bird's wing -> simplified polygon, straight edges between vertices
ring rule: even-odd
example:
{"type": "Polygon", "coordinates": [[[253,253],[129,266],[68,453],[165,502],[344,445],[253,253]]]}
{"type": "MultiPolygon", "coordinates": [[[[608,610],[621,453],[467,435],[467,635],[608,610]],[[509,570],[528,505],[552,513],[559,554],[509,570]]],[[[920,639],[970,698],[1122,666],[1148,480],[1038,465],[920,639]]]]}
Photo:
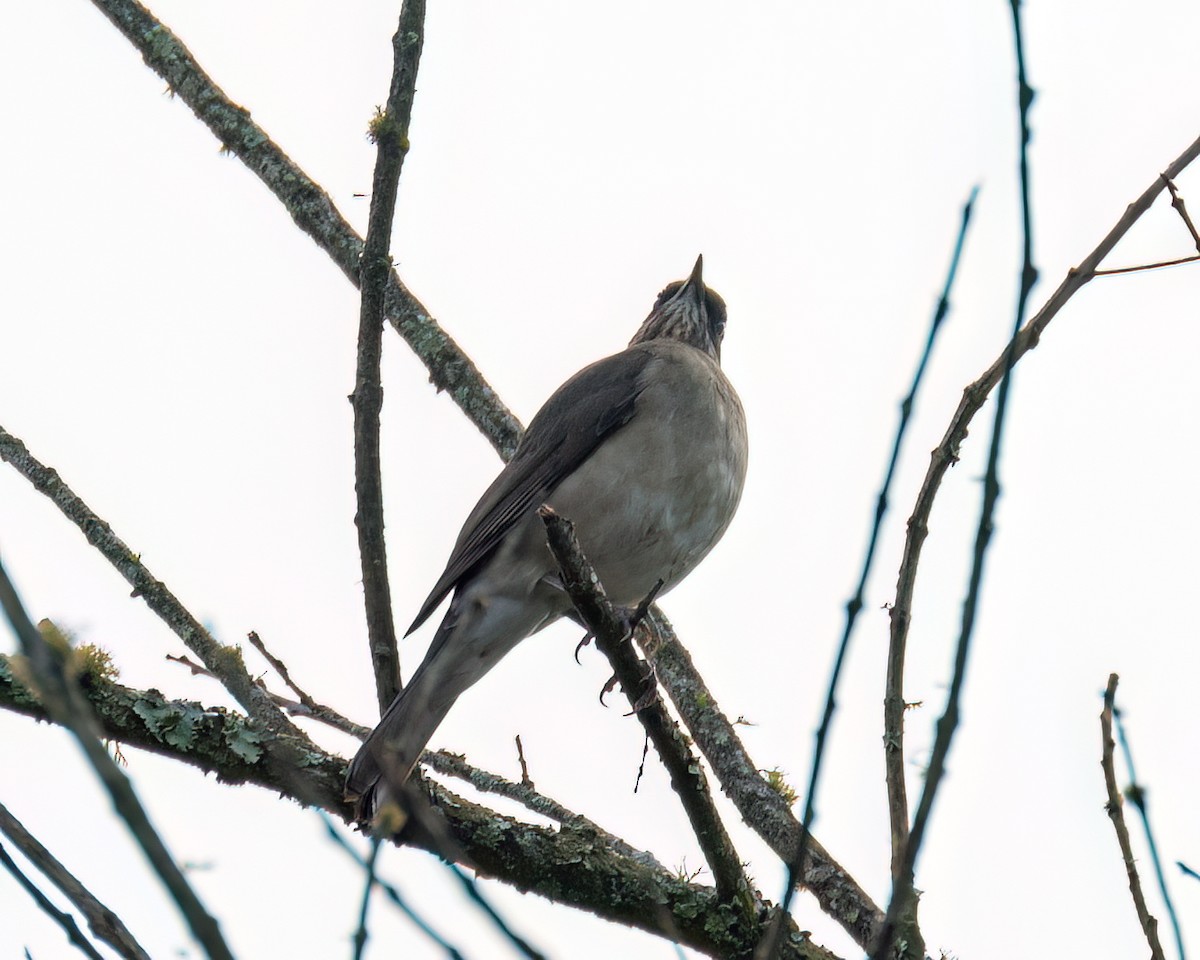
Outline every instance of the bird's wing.
{"type": "Polygon", "coordinates": [[[445,570],[407,632],[412,633],[428,618],[444,597],[497,548],[505,535],[529,511],[537,508],[562,480],[580,466],[606,438],[631,420],[644,385],[643,373],[654,352],[647,345],[638,345],[585,367],[562,385],[548,400],[532,420],[513,457],[480,500],[465,523],[445,570]]]}

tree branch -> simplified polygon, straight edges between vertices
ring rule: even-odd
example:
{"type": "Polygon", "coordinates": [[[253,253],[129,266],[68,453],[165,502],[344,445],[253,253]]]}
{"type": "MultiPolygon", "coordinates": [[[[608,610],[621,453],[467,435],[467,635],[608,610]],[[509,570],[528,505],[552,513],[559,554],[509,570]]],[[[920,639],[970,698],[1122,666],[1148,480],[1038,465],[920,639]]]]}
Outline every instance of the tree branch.
{"type": "MultiPolygon", "coordinates": [[[[424,934],[446,953],[448,960],[466,960],[462,953],[437,932],[424,918],[411,907],[395,886],[377,877],[376,884],[389,900],[424,934]]],[[[332,841],[362,868],[367,868],[367,862],[349,843],[342,835],[334,821],[322,811],[318,811],[320,816],[332,841]]]]}
{"type": "MultiPolygon", "coordinates": [[[[299,698],[298,702],[270,692],[271,700],[293,716],[305,716],[362,740],[369,735],[371,728],[354,722],[332,708],[317,701],[294,682],[285,663],[270,652],[256,631],[250,631],[247,636],[248,641],[272,667],[290,690],[299,698]]],[[[168,659],[182,662],[194,671],[208,672],[189,661],[185,657],[176,658],[168,655],[168,659]]],[[[265,688],[265,683],[259,678],[257,683],[265,688]]]]}
{"type": "Polygon", "coordinates": [[[393,40],[394,64],[386,110],[375,117],[369,130],[377,146],[368,228],[361,261],[360,280],[361,299],[355,387],[353,393],[356,514],[370,652],[380,712],[386,710],[401,687],[399,655],[391,601],[385,541],[380,453],[380,415],[383,399],[381,368],[385,289],[391,269],[390,242],[400,175],[409,145],[408,135],[417,73],[423,42],[425,0],[405,0],[393,40]]]}
{"type": "Polygon", "coordinates": [[[39,697],[53,720],[70,730],[112,801],[114,809],[124,822],[152,868],[175,901],[193,936],[212,960],[233,960],[233,956],[220,931],[218,923],[209,913],[173,859],[137,797],[131,783],[102,746],[95,718],[73,677],[68,675],[59,659],[31,621],[4,569],[0,565],[0,603],[18,638],[37,685],[39,697]]]}
{"type": "Polygon", "coordinates": [[[1077,291],[1097,275],[1098,266],[1130,228],[1149,208],[1165,187],[1165,182],[1176,178],[1200,153],[1200,142],[1198,138],[1131,205],[1094,250],[1076,267],[1069,270],[1066,277],[1040,310],[1019,331],[989,368],[973,383],[968,386],[944,436],[932,453],[930,466],[917,496],[913,512],[909,519],[906,539],[898,576],[896,600],[890,611],[891,622],[889,658],[898,660],[902,671],[903,651],[911,621],[917,570],[924,541],[928,534],[928,521],[937,492],[946,472],[958,459],[958,452],[973,418],[1004,374],[1037,344],[1043,330],[1077,291]]]}
{"type": "Polygon", "coordinates": [[[1141,820],[1152,865],[1174,937],[1178,960],[1186,960],[1181,928],[1175,907],[1169,891],[1148,813],[1145,788],[1138,782],[1131,749],[1122,718],[1122,711],[1115,707],[1115,694],[1114,690],[1114,704],[1110,710],[1130,781],[1123,794],[1138,812],[1141,820]]]}
{"type": "Polygon", "coordinates": [[[1035,93],[1027,81],[1020,0],[1010,0],[1017,70],[1019,137],[1019,186],[1022,234],[1022,259],[1014,321],[998,389],[968,587],[964,600],[953,669],[943,713],[936,724],[936,734],[919,800],[898,868],[894,870],[892,894],[879,940],[872,952],[873,960],[884,960],[892,955],[892,943],[903,944],[903,956],[917,958],[924,956],[924,941],[918,926],[914,870],[960,718],[959,704],[966,673],[986,561],[993,530],[993,518],[1000,495],[999,462],[1013,371],[1017,356],[1015,340],[1025,322],[1028,301],[1039,275],[1033,261],[1033,233],[1028,147],[1030,140],[1029,112],[1035,93]]]}
{"type": "Polygon", "coordinates": [[[62,481],[57,472],[38,461],[20,440],[0,427],[0,459],[10,464],[82,531],[89,543],[107,559],[133,588],[133,596],[142,598],[149,608],[192,650],[233,696],[263,728],[279,735],[304,736],[271,700],[269,694],[252,680],[246,669],[239,649],[218,644],[166,586],[154,577],[132,550],[62,481]]]}
{"type": "Polygon", "coordinates": [[[65,932],[70,943],[91,960],[105,960],[102,956],[80,930],[73,917],[68,913],[58,909],[55,905],[21,870],[0,843],[0,863],[33,900],[40,910],[54,921],[65,932]]]}
{"type": "MultiPolygon", "coordinates": [[[[974,186],[965,204],[943,291],[934,312],[923,352],[918,362],[908,393],[900,404],[900,415],[885,476],[878,495],[872,524],[855,594],[846,602],[846,619],[830,675],[821,722],[817,730],[798,843],[793,854],[786,859],[787,883],[781,905],[783,913],[789,911],[801,876],[808,846],[811,841],[810,829],[816,817],[816,801],[827,740],[836,707],[836,694],[856,621],[864,603],[864,595],[872,570],[875,553],[889,504],[888,498],[917,396],[939,332],[949,311],[950,297],[978,189],[974,186]]],[[[902,689],[903,673],[893,673],[890,661],[885,696],[885,762],[892,841],[892,873],[896,875],[907,830],[907,802],[903,769],[902,720],[904,705],[902,689]],[[889,737],[893,720],[899,732],[889,737]]],[[[777,923],[756,951],[757,955],[768,959],[774,955],[779,928],[777,923]]],[[[923,944],[913,922],[913,946],[917,953],[923,952],[923,944]]]]}
{"type": "Polygon", "coordinates": [[[1172,206],[1179,215],[1188,231],[1197,250],[1200,251],[1200,234],[1187,211],[1185,202],[1172,179],[1163,174],[1163,178],[1167,189],[1170,193],[1172,206]]]}
{"type": "Polygon", "coordinates": [[[754,899],[738,855],[715,808],[701,764],[657,695],[655,680],[629,644],[629,627],[612,607],[595,572],[576,539],[572,522],[545,505],[538,509],[547,529],[548,541],[560,570],[565,588],[588,629],[595,635],[597,647],[606,656],[632,707],[664,764],[715,879],[718,900],[736,905],[748,916],[753,914],[754,899]],[[643,696],[648,685],[653,697],[643,696]]]}
{"type": "MultiPolygon", "coordinates": [[[[199,65],[183,42],[136,0],[92,0],[101,11],[140,53],[146,63],[212,132],[226,151],[237,157],[282,203],[298,227],[315,241],[356,287],[359,283],[363,241],[341,215],[327,194],[275,144],[244,108],[232,102],[199,65]]],[[[512,455],[522,428],[462,349],[450,338],[391,270],[384,301],[384,314],[429,370],[430,378],[438,390],[448,390],[467,417],[507,459],[512,455]]]]}
{"type": "MultiPolygon", "coordinates": [[[[907,706],[904,695],[904,642],[891,645],[888,656],[884,703],[884,756],[891,836],[891,871],[894,884],[900,875],[909,827],[904,752],[904,716],[907,706]]],[[[949,301],[973,206],[979,188],[975,187],[963,208],[960,229],[943,289],[931,323],[925,351],[915,376],[909,393],[902,404],[902,418],[910,414],[917,390],[937,332],[949,308],[949,301]]],[[[887,502],[881,496],[881,507],[887,502]]]]}
{"type": "Polygon", "coordinates": [[[0,803],[0,830],[71,902],[87,919],[89,928],[96,937],[111,946],[125,960],[151,960],[147,954],[121,920],[118,915],[102,903],[43,846],[4,805],[0,803]]]}
{"type": "MultiPolygon", "coordinates": [[[[691,883],[651,862],[625,855],[585,821],[565,823],[556,829],[531,826],[459,797],[434,781],[426,781],[433,791],[433,803],[476,870],[517,888],[659,936],[666,936],[705,955],[719,957],[747,957],[760,931],[757,923],[747,925],[708,887],[691,883]]],[[[265,734],[253,721],[235,712],[187,701],[169,701],[156,691],[138,691],[113,682],[96,681],[84,691],[107,737],[215,773],[220,782],[255,784],[305,805],[313,805],[350,824],[354,813],[342,796],[346,761],[302,740],[290,744],[300,758],[293,777],[266,762],[260,746],[265,734]]],[[[50,719],[44,705],[14,677],[10,658],[0,655],[0,707],[39,719],[50,719]]],[[[837,960],[832,953],[812,943],[793,929],[788,939],[786,957],[790,960],[837,960]]]]}
{"type": "Polygon", "coordinates": [[[1102,763],[1108,799],[1105,808],[1114,826],[1125,867],[1130,891],[1138,917],[1151,951],[1152,960],[1166,960],[1158,935],[1156,919],[1149,913],[1141,887],[1128,831],[1123,814],[1123,802],[1116,780],[1112,731],[1114,704],[1118,677],[1115,673],[1110,675],[1104,697],[1104,705],[1101,716],[1102,742],[1102,763]]]}

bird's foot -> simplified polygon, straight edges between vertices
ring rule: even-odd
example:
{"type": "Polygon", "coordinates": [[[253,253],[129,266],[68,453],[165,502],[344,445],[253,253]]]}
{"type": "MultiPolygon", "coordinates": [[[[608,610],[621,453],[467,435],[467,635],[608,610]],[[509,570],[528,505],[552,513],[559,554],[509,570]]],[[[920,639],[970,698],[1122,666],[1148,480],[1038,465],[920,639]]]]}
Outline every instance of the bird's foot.
{"type": "Polygon", "coordinates": [[[606,682],[602,688],[599,695],[599,701],[602,706],[607,706],[604,698],[618,685],[618,676],[614,673],[606,682]]]}
{"type": "Polygon", "coordinates": [[[626,629],[622,639],[622,643],[632,638],[636,629],[646,617],[652,604],[664,585],[664,580],[659,578],[646,596],[633,608],[620,608],[618,612],[625,624],[626,629]]]}
{"type": "MultiPolygon", "coordinates": [[[[645,618],[653,601],[664,585],[664,581],[660,577],[645,597],[635,607],[617,607],[613,608],[623,627],[623,633],[618,641],[618,645],[632,641],[637,628],[645,618]]],[[[658,685],[656,667],[646,660],[648,670],[641,683],[649,685],[634,703],[631,714],[637,712],[656,701],[658,685]]],[[[600,704],[607,706],[604,699],[618,684],[618,677],[614,674],[604,685],[599,695],[600,704]]],[[[590,630],[578,644],[575,651],[576,662],[579,663],[579,653],[596,635],[590,630]]]]}
{"type": "MultiPolygon", "coordinates": [[[[641,681],[644,689],[632,705],[631,710],[624,716],[631,716],[651,705],[658,700],[658,677],[656,667],[651,661],[645,660],[641,662],[646,666],[646,671],[641,681]]],[[[600,693],[599,698],[601,704],[607,706],[604,699],[617,685],[619,681],[618,676],[614,673],[605,684],[600,693]]]]}

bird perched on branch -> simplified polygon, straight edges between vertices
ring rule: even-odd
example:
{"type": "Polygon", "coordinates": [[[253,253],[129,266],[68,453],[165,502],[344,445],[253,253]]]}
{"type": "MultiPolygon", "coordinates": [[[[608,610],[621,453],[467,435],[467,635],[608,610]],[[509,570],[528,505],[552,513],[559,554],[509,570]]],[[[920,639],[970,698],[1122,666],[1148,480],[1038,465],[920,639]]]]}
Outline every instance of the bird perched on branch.
{"type": "Polygon", "coordinates": [[[663,594],[693,570],[727,530],[741,496],[747,461],[747,437],[742,403],[718,364],[727,315],[723,299],[703,283],[701,256],[687,280],[668,284],[625,350],[583,368],[556,391],[532,420],[514,455],[467,518],[447,564],[408,632],[416,630],[452,590],[453,598],[424,659],[407,686],[391,704],[350,765],[345,789],[363,819],[373,816],[381,783],[398,789],[409,776],[425,746],[455,701],[519,642],[572,611],[537,511],[544,502],[574,523],[580,543],[614,604],[635,605],[661,581],[663,594]]]}

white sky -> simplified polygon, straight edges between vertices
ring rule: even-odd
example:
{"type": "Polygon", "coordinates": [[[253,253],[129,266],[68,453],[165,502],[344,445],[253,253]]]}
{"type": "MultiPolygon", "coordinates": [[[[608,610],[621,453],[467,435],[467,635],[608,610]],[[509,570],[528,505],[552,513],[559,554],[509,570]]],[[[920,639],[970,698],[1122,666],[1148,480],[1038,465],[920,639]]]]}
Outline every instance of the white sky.
{"type": "MultiPolygon", "coordinates": [[[[393,248],[402,276],[525,421],[570,372],[625,345],[663,284],[686,274],[698,252],[731,311],[723,361],[749,413],[753,461],[740,516],[710,560],[663,603],[728,715],[746,715],[750,755],[803,785],[843,604],[851,592],[897,412],[944,274],[961,204],[973,184],[983,184],[949,323],[923,395],[840,699],[815,832],[882,904],[888,896],[887,828],[880,735],[887,620],[904,518],[961,390],[998,354],[1012,320],[1018,265],[1014,70],[1008,4],[611,3],[591,6],[544,2],[432,4],[393,248]]],[[[0,421],[65,478],[224,642],[256,629],[311,692],[364,723],[374,718],[355,546],[350,416],[357,294],[255,179],[228,156],[90,4],[30,3],[0,36],[6,202],[0,294],[0,421]]],[[[1145,955],[1103,798],[1098,695],[1113,670],[1165,859],[1200,864],[1195,558],[1200,267],[1095,281],[1059,317],[1018,370],[1002,469],[1003,491],[958,738],[918,874],[928,948],[981,959],[1032,947],[1045,957],[1145,955]]],[[[1029,76],[1038,93],[1032,120],[1038,306],[1155,176],[1200,133],[1200,6],[1184,0],[1027,5],[1029,76]]],[[[158,0],[152,8],[362,230],[374,154],[362,131],[386,91],[398,4],[158,0]]],[[[190,770],[128,749],[129,771],[178,859],[209,865],[193,878],[240,956],[348,956],[361,883],[311,815],[256,788],[226,789],[190,770]]],[[[521,733],[537,787],[671,864],[702,862],[659,768],[632,794],[642,741],[636,722],[595,704],[606,671],[595,654],[571,661],[577,631],[564,625],[527,642],[462,700],[433,741],[504,775],[518,775],[511,736],[521,733]]],[[[499,466],[490,449],[390,331],[385,342],[384,481],[397,621],[405,625],[438,574],[463,517],[499,466]]],[[[183,649],[52,506],[7,467],[0,471],[0,549],[35,618],[49,616],[115,653],[126,683],[220,704],[223,692],[162,659],[183,649]]],[[[124,918],[154,957],[198,954],[63,733],[0,713],[0,799],[124,918]]],[[[934,511],[909,647],[909,746],[913,793],[943,700],[977,512],[990,406],[979,419],[934,511]]],[[[670,945],[490,884],[491,895],[522,933],[555,957],[672,957],[670,945]]],[[[506,952],[429,856],[391,850],[382,871],[473,958],[506,952]]],[[[0,878],[0,956],[73,956],[62,935],[6,876],[0,878]]],[[[1191,253],[1187,231],[1161,202],[1111,258],[1122,265],[1191,253]]],[[[442,956],[381,903],[370,955],[442,956]]],[[[731,810],[734,838],[765,894],[778,897],[781,871],[731,810]]],[[[857,955],[849,940],[801,897],[799,923],[841,956],[857,955]]],[[[1200,883],[1169,874],[1186,933],[1200,925],[1200,883]]],[[[1142,858],[1148,896],[1169,944],[1166,919],[1142,858]]],[[[1200,170],[1179,181],[1200,214],[1200,170]]],[[[403,648],[411,671],[433,628],[403,648]]],[[[349,741],[317,730],[322,741],[349,752],[349,741]]]]}

